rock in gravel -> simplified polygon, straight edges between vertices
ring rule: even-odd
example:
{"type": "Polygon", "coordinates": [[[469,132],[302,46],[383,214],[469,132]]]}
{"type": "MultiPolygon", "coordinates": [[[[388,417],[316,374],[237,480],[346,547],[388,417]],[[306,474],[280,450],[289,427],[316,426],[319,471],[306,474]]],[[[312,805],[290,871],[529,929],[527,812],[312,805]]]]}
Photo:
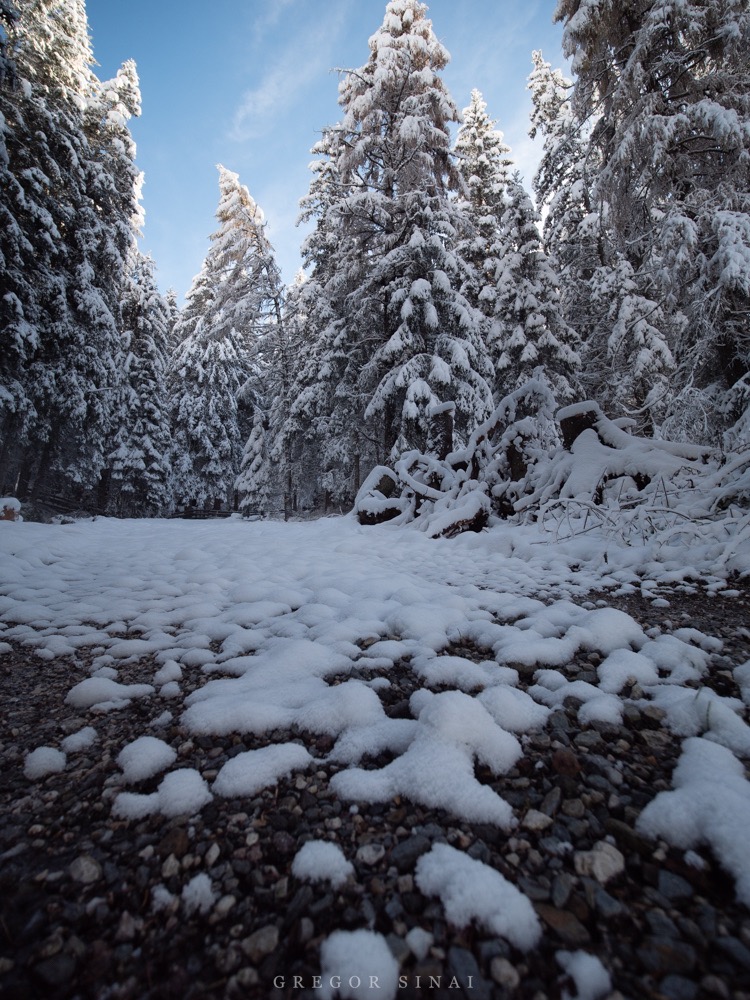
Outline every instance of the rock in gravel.
{"type": "Polygon", "coordinates": [[[658,976],[662,975],[688,973],[692,972],[696,964],[696,954],[692,946],[680,941],[667,938],[652,938],[637,950],[638,957],[645,968],[650,972],[658,976]]]}
{"type": "Polygon", "coordinates": [[[451,976],[456,978],[460,984],[466,986],[471,983],[468,993],[477,1000],[491,1000],[492,992],[491,985],[482,979],[478,964],[473,954],[464,948],[454,946],[449,949],[448,956],[448,965],[451,976]]]}
{"type": "Polygon", "coordinates": [[[581,770],[581,766],[576,754],[567,748],[559,747],[553,753],[551,757],[551,763],[553,768],[556,773],[562,776],[575,777],[581,770]]]}
{"type": "Polygon", "coordinates": [[[430,849],[431,842],[425,835],[416,834],[400,842],[391,850],[390,863],[395,866],[401,874],[411,871],[419,858],[430,849]]]}
{"type": "Polygon", "coordinates": [[[493,981],[509,992],[516,990],[520,982],[520,976],[517,970],[510,961],[503,957],[498,956],[492,959],[490,967],[490,971],[493,981]]]}
{"type": "Polygon", "coordinates": [[[574,856],[574,863],[577,874],[584,876],[593,876],[600,884],[605,884],[625,870],[625,858],[617,848],[605,841],[598,841],[590,851],[578,852],[574,856]]]}
{"type": "Polygon", "coordinates": [[[279,940],[279,931],[275,925],[268,925],[261,928],[245,939],[241,943],[242,950],[253,963],[257,964],[265,957],[270,954],[277,948],[279,940]]]}
{"type": "Polygon", "coordinates": [[[563,872],[555,876],[552,886],[552,901],[555,907],[559,909],[563,908],[567,903],[570,897],[572,891],[576,883],[576,879],[568,873],[563,872]]]}
{"type": "Polygon", "coordinates": [[[380,844],[371,843],[363,845],[358,849],[356,854],[357,860],[369,866],[373,866],[379,863],[385,855],[385,848],[380,844]]]}
{"type": "Polygon", "coordinates": [[[75,859],[71,864],[69,868],[69,872],[73,880],[85,885],[90,885],[100,880],[102,876],[102,868],[98,861],[89,855],[84,854],[75,859]]]}
{"type": "Polygon", "coordinates": [[[698,984],[679,975],[669,975],[662,980],[659,987],[659,993],[669,1000],[695,1000],[699,990],[698,984]]]}
{"type": "Polygon", "coordinates": [[[547,926],[554,931],[565,944],[571,947],[579,947],[590,942],[590,935],[587,929],[574,914],[569,911],[558,909],[551,905],[539,902],[535,907],[537,913],[547,926]]]}
{"type": "Polygon", "coordinates": [[[158,849],[161,856],[166,857],[173,855],[180,860],[187,853],[190,847],[190,841],[188,833],[186,829],[182,827],[174,827],[166,833],[159,844],[158,849]]]}
{"type": "Polygon", "coordinates": [[[71,981],[76,969],[76,962],[72,956],[65,954],[60,954],[36,964],[34,971],[36,975],[46,986],[61,988],[71,981]]]}
{"type": "Polygon", "coordinates": [[[667,899],[674,902],[691,898],[694,892],[693,888],[689,882],[680,876],[665,870],[659,871],[658,884],[658,891],[667,899]]]}
{"type": "Polygon", "coordinates": [[[527,812],[522,822],[522,826],[526,829],[533,831],[540,832],[546,829],[553,824],[554,819],[549,815],[531,807],[527,812]]]}
{"type": "Polygon", "coordinates": [[[748,970],[750,970],[750,950],[740,941],[732,937],[720,937],[715,942],[717,947],[738,964],[748,970]]]}

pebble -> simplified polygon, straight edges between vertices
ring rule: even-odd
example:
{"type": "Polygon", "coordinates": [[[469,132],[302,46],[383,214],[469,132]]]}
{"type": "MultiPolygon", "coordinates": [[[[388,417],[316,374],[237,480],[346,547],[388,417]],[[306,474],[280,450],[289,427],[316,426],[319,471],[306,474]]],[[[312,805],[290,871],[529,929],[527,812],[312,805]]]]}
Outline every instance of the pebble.
{"type": "Polygon", "coordinates": [[[77,882],[85,885],[89,885],[99,881],[102,877],[102,867],[98,861],[89,855],[85,854],[75,859],[71,864],[69,868],[69,872],[72,879],[77,882]]]}
{"type": "Polygon", "coordinates": [[[581,770],[581,766],[577,756],[573,751],[560,747],[554,751],[551,757],[551,763],[555,772],[563,776],[575,777],[581,770]]]}
{"type": "Polygon", "coordinates": [[[574,864],[576,872],[580,875],[589,875],[595,878],[602,884],[606,884],[625,870],[625,858],[617,848],[605,841],[598,841],[590,851],[574,853],[574,864]]]}
{"type": "Polygon", "coordinates": [[[564,908],[569,899],[577,880],[570,874],[564,872],[555,876],[552,886],[552,901],[554,906],[560,909],[564,908]]]}
{"type": "Polygon", "coordinates": [[[522,826],[527,830],[539,832],[545,830],[553,824],[554,820],[550,815],[533,808],[528,810],[522,822],[522,826]]]}
{"type": "Polygon", "coordinates": [[[274,925],[268,925],[261,928],[242,941],[240,946],[245,955],[254,963],[258,963],[277,948],[279,940],[279,929],[274,925]]]}
{"type": "Polygon", "coordinates": [[[644,967],[650,972],[656,975],[662,975],[688,973],[694,969],[696,962],[696,953],[692,946],[680,941],[669,938],[654,937],[643,945],[637,950],[637,955],[644,967]]]}
{"type": "Polygon", "coordinates": [[[493,987],[482,978],[480,969],[474,956],[471,952],[464,948],[454,946],[448,950],[448,967],[450,975],[456,978],[459,984],[467,988],[463,991],[476,1000],[491,1000],[493,987]],[[472,987],[467,987],[470,982],[472,987]]]}
{"type": "Polygon", "coordinates": [[[381,861],[385,855],[385,849],[382,844],[371,843],[361,846],[357,851],[356,856],[357,860],[369,866],[377,865],[381,861]]]}
{"type": "Polygon", "coordinates": [[[520,976],[516,968],[508,959],[499,956],[492,959],[490,966],[490,971],[493,981],[509,992],[515,991],[518,987],[520,983],[520,976]]]}
{"type": "Polygon", "coordinates": [[[181,870],[181,864],[174,854],[170,854],[161,867],[161,876],[166,879],[173,877],[179,874],[181,870]]]}
{"type": "Polygon", "coordinates": [[[46,986],[59,988],[65,986],[74,976],[76,969],[76,961],[72,956],[65,954],[60,954],[51,958],[46,959],[34,966],[34,973],[43,981],[46,986]]]}
{"type": "Polygon", "coordinates": [[[672,974],[665,977],[660,984],[660,994],[669,1000],[695,1000],[699,990],[698,984],[679,975],[672,974]]]}
{"type": "Polygon", "coordinates": [[[573,913],[567,910],[560,910],[546,903],[537,903],[535,909],[541,918],[557,935],[563,943],[571,947],[579,947],[589,943],[590,935],[587,929],[573,913]]]}
{"type": "Polygon", "coordinates": [[[206,868],[213,868],[217,861],[221,853],[221,849],[215,841],[209,848],[205,856],[204,861],[206,868]]]}
{"type": "Polygon", "coordinates": [[[415,834],[407,839],[401,841],[392,848],[390,856],[390,863],[396,867],[399,872],[403,874],[412,870],[419,858],[425,853],[430,850],[431,842],[429,838],[422,834],[415,834]]]}
{"type": "Polygon", "coordinates": [[[715,945],[725,954],[738,964],[747,970],[750,970],[750,950],[741,942],[733,937],[725,936],[727,937],[720,937],[715,941],[715,945]]]}

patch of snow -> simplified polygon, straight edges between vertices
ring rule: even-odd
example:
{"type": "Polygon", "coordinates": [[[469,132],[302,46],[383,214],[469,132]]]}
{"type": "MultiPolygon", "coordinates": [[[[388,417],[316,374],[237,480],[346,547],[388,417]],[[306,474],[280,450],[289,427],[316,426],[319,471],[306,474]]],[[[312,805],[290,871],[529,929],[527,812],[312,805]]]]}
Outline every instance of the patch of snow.
{"type": "Polygon", "coordinates": [[[174,907],[177,897],[172,893],[161,883],[153,887],[151,894],[151,908],[152,912],[157,913],[174,907]]]}
{"type": "Polygon", "coordinates": [[[673,790],[659,793],[644,809],[637,821],[637,828],[641,833],[654,838],[660,837],[682,850],[693,849],[703,844],[709,845],[721,864],[736,880],[737,897],[750,907],[750,846],[746,833],[750,826],[750,784],[745,778],[745,768],[729,749],[701,737],[691,737],[684,742],[682,753],[672,777],[673,790]]]}
{"type": "Polygon", "coordinates": [[[183,888],[181,894],[182,903],[188,914],[196,913],[204,914],[210,911],[218,898],[213,889],[210,877],[205,873],[198,873],[183,888]]]}
{"type": "Polygon", "coordinates": [[[61,749],[66,753],[74,753],[83,751],[93,745],[98,740],[98,735],[95,729],[91,726],[87,726],[63,739],[61,743],[61,749]]]}
{"type": "Polygon", "coordinates": [[[173,764],[177,757],[176,751],[162,740],[151,736],[141,736],[124,747],[120,752],[117,758],[117,762],[123,773],[123,778],[126,783],[133,783],[153,777],[173,764]]]}
{"type": "Polygon", "coordinates": [[[600,1000],[610,992],[612,988],[611,978],[608,972],[599,959],[595,956],[583,951],[572,952],[566,951],[559,951],[554,955],[558,964],[574,982],[576,990],[575,994],[570,994],[567,990],[563,990],[563,1000],[600,1000]]]}
{"type": "Polygon", "coordinates": [[[321,944],[321,985],[317,991],[322,1000],[332,1000],[335,995],[344,1000],[396,1000],[399,978],[399,966],[382,934],[367,930],[351,931],[335,931],[321,944]]]}
{"type": "Polygon", "coordinates": [[[528,951],[537,944],[541,936],[541,927],[530,900],[497,871],[483,863],[446,844],[435,844],[427,854],[422,855],[417,863],[415,881],[422,893],[439,896],[449,922],[459,928],[467,927],[473,919],[487,931],[502,937],[521,950],[528,951]]]}
{"type": "Polygon", "coordinates": [[[90,677],[75,685],[68,693],[65,700],[67,704],[79,709],[87,709],[104,706],[125,707],[132,699],[145,697],[154,693],[154,688],[150,685],[139,684],[127,685],[116,682],[106,677],[90,677]]]}
{"type": "Polygon", "coordinates": [[[25,758],[24,769],[24,774],[26,778],[32,781],[38,780],[50,774],[62,772],[66,765],[66,754],[50,746],[42,746],[29,753],[25,758]]]}
{"type": "Polygon", "coordinates": [[[314,840],[305,843],[296,854],[292,863],[292,874],[299,879],[314,882],[328,882],[335,890],[345,883],[348,877],[354,873],[354,868],[351,862],[347,860],[340,847],[330,841],[314,840]]]}
{"type": "Polygon", "coordinates": [[[297,770],[305,770],[314,760],[304,746],[295,743],[286,743],[273,745],[241,753],[230,759],[220,770],[213,784],[213,792],[224,797],[251,797],[261,790],[277,783],[281,777],[285,777],[297,770]]]}
{"type": "Polygon", "coordinates": [[[155,792],[146,795],[121,791],[114,800],[112,809],[113,815],[130,820],[136,820],[155,813],[160,813],[166,817],[189,816],[197,814],[213,797],[200,773],[192,769],[186,768],[173,771],[166,775],[155,792]]]}

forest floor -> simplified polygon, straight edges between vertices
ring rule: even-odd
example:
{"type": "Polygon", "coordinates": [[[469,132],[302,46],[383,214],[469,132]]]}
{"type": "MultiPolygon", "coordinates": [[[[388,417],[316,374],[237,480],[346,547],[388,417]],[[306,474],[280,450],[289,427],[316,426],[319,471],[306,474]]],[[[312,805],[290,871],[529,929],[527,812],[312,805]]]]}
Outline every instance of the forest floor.
{"type": "MultiPolygon", "coordinates": [[[[321,968],[321,946],[333,932],[368,928],[383,936],[399,966],[398,997],[552,1000],[565,996],[683,1000],[750,999],[750,911],[737,900],[735,883],[708,845],[689,852],[643,835],[635,826],[643,807],[671,786],[683,741],[666,727],[664,710],[631,696],[620,721],[579,719],[581,700],[571,695],[551,711],[544,726],[522,733],[523,755],[500,775],[478,761],[474,777],[509,803],[519,824],[511,831],[397,794],[383,802],[343,802],[329,783],[345,766],[331,757],[335,736],[284,725],[264,733],[196,734],[178,713],[167,719],[156,693],[99,711],[67,699],[72,687],[92,674],[97,652],[81,649],[40,660],[32,646],[7,633],[0,654],[0,696],[5,718],[0,746],[0,994],[11,997],[165,1000],[169,998],[307,998],[336,995],[337,974],[366,980],[372,970],[321,968]],[[158,737],[174,749],[179,766],[196,770],[210,784],[229,760],[260,747],[304,741],[315,762],[248,795],[217,796],[192,815],[121,815],[112,805],[122,785],[116,759],[121,749],[159,717],[158,737]],[[421,891],[414,872],[421,857],[442,842],[498,872],[531,901],[543,933],[535,947],[521,949],[475,920],[456,927],[437,898],[421,891]],[[296,852],[309,840],[336,841],[354,868],[342,886],[300,879],[291,871],[296,852]],[[40,746],[55,747],[94,723],[97,741],[68,757],[65,770],[31,779],[23,772],[29,754],[40,746]],[[572,954],[596,955],[610,976],[610,988],[597,990],[595,974],[572,979],[564,971],[572,954]],[[194,878],[202,873],[211,881],[208,897],[194,878]]],[[[578,603],[623,611],[647,633],[671,636],[690,628],[717,639],[700,683],[724,699],[743,697],[732,670],[750,660],[750,593],[741,585],[732,598],[660,589],[661,600],[602,591],[577,595],[578,603]]],[[[396,659],[379,694],[388,719],[405,718],[415,689],[414,670],[396,659]]],[[[151,652],[118,663],[118,684],[150,684],[163,660],[151,652]]],[[[604,652],[578,650],[562,670],[572,682],[595,683],[604,652]]],[[[180,684],[186,698],[206,685],[205,664],[183,658],[180,684]]],[[[467,640],[447,652],[481,664],[487,653],[467,640]]],[[[340,996],[387,996],[383,991],[344,986],[340,996]]],[[[384,769],[398,755],[383,749],[367,766],[384,769]]],[[[531,689],[534,672],[520,670],[518,688],[531,689]]],[[[153,776],[135,787],[146,796],[159,785],[153,776]]]]}

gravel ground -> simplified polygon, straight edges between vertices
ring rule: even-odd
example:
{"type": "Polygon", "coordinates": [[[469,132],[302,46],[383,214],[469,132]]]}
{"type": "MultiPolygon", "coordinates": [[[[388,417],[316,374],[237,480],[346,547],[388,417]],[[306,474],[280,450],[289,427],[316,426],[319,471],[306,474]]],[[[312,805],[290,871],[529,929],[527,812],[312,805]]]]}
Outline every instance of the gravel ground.
{"type": "MultiPolygon", "coordinates": [[[[598,956],[612,975],[613,998],[687,1000],[750,1000],[750,912],[735,902],[733,884],[706,849],[703,870],[686,863],[683,852],[643,838],[633,829],[639,813],[658,791],[668,789],[681,742],[662,728],[660,710],[628,707],[622,726],[578,724],[576,703],[554,713],[544,731],[524,738],[525,757],[500,779],[479,768],[476,775],[510,802],[522,823],[513,835],[400,801],[352,810],[329,791],[334,764],[293,776],[252,799],[215,800],[196,817],[123,822],[111,816],[111,801],[119,786],[115,759],[122,746],[164,709],[144,699],[123,710],[95,716],[74,716],[63,697],[87,672],[81,660],[42,661],[18,647],[0,657],[0,694],[6,720],[0,735],[0,995],[12,998],[159,998],[312,998],[321,941],[335,929],[371,928],[385,935],[405,978],[397,997],[554,999],[575,991],[555,960],[555,951],[583,949],[598,956]],[[495,868],[531,898],[546,929],[540,946],[526,955],[474,926],[460,931],[447,924],[440,900],[423,897],[414,884],[414,864],[434,842],[447,842],[495,868]],[[355,873],[337,892],[299,882],[290,871],[299,846],[311,838],[335,840],[354,863],[355,873]],[[93,721],[100,738],[89,750],[70,757],[66,771],[31,784],[23,775],[24,755],[41,745],[53,745],[93,721]],[[188,913],[178,894],[190,878],[207,872],[217,897],[210,911],[188,913]],[[413,926],[428,931],[434,942],[423,958],[413,954],[405,939],[413,926]],[[160,884],[177,896],[173,904],[154,912],[152,890],[160,884]]],[[[606,600],[643,624],[667,632],[688,624],[725,640],[707,681],[720,693],[738,696],[730,667],[750,659],[750,598],[744,592],[734,599],[672,594],[669,608],[658,608],[636,596],[606,600]]],[[[176,719],[157,734],[178,750],[178,766],[197,767],[210,782],[227,758],[266,743],[251,737],[189,738],[176,719]]],[[[406,666],[383,696],[388,715],[406,717],[413,676],[406,666]]],[[[596,681],[596,654],[565,667],[572,677],[596,681]]],[[[120,681],[149,681],[155,665],[146,662],[122,668],[120,681]]],[[[304,739],[314,756],[326,754],[333,741],[304,739]]],[[[184,690],[200,686],[202,675],[185,670],[184,690]]],[[[159,778],[134,786],[135,791],[152,792],[159,778]]],[[[303,739],[298,733],[275,733],[270,740],[303,739]]]]}

